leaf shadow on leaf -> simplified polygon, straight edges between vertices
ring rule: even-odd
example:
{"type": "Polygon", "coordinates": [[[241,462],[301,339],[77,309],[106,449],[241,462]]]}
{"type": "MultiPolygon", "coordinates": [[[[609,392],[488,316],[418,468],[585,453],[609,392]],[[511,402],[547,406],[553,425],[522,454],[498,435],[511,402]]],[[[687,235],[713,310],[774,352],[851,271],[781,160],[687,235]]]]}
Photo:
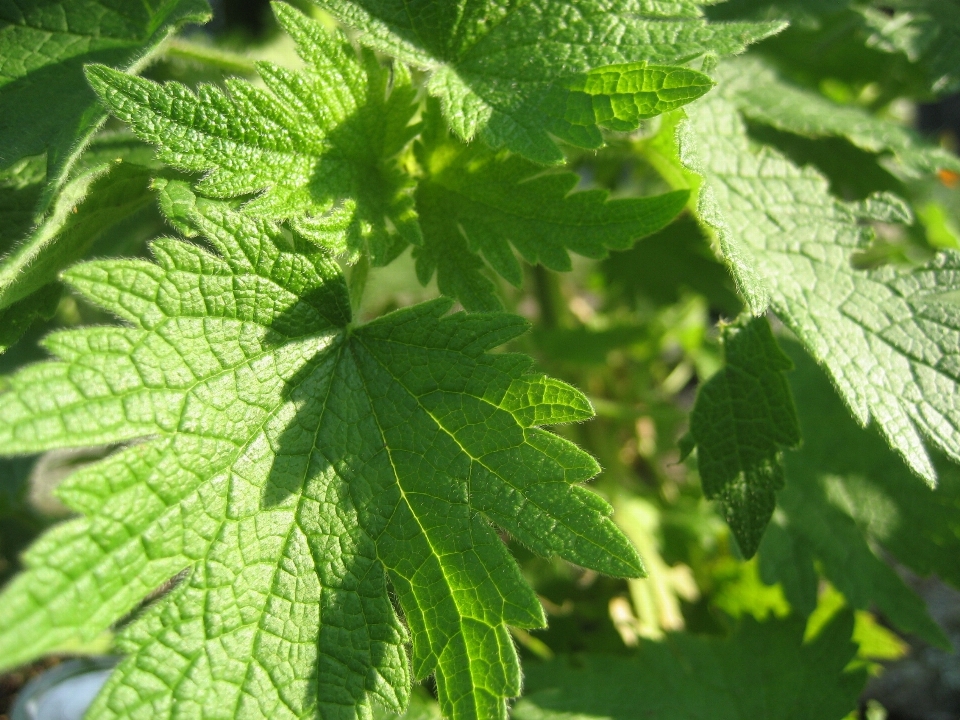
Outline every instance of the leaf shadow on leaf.
{"type": "Polygon", "coordinates": [[[88,64],[99,63],[111,66],[121,65],[129,59],[130,47],[95,50],[51,65],[43,66],[5,85],[0,100],[0,169],[5,169],[22,157],[39,154],[50,150],[49,165],[54,165],[62,154],[68,151],[78,135],[97,124],[106,114],[99,104],[95,93],[83,79],[83,67],[88,64]],[[38,88],[43,89],[38,102],[34,97],[38,88]]]}

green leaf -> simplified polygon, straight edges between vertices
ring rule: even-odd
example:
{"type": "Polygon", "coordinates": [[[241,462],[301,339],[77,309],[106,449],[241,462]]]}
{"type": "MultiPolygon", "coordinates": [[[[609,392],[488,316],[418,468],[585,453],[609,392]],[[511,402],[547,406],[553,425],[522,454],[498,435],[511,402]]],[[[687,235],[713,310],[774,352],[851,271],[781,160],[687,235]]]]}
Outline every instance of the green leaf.
{"type": "Polygon", "coordinates": [[[659,306],[671,305],[680,301],[684,292],[694,292],[706,298],[712,308],[730,318],[738,316],[743,306],[727,268],[718,260],[695,220],[689,215],[685,214],[662,230],[639,241],[629,250],[613,253],[602,264],[603,273],[609,282],[609,294],[623,296],[631,305],[647,301],[659,306]]]}
{"type": "MultiPolygon", "coordinates": [[[[95,148],[76,166],[74,175],[57,195],[48,215],[0,261],[0,310],[25,299],[40,288],[55,280],[61,269],[81,258],[92,246],[96,240],[118,223],[154,202],[149,187],[151,168],[138,164],[118,161],[125,155],[137,150],[136,146],[114,147],[109,145],[99,149],[95,148]]],[[[32,188],[25,188],[20,194],[28,194],[32,188]]]]}
{"type": "Polygon", "coordinates": [[[6,168],[22,158],[48,152],[48,183],[45,206],[66,179],[69,169],[106,116],[83,76],[84,64],[101,63],[132,72],[143,66],[160,43],[181,25],[192,22],[205,22],[211,16],[207,0],[144,0],[135,3],[122,0],[19,0],[0,4],[0,167],[6,168]]]}
{"type": "Polygon", "coordinates": [[[878,7],[859,7],[868,27],[872,32],[867,41],[870,46],[889,52],[903,52],[911,62],[918,63],[927,74],[933,91],[939,93],[955,92],[960,86],[960,3],[956,0],[886,0],[878,7]]]}
{"type": "Polygon", "coordinates": [[[160,84],[97,66],[87,69],[89,81],[113,114],[127,123],[142,140],[156,145],[159,158],[179,170],[208,173],[196,185],[197,191],[210,197],[229,198],[257,194],[244,207],[250,215],[277,221],[286,220],[299,233],[324,247],[356,257],[366,251],[376,266],[388,263],[410,242],[420,242],[410,179],[397,166],[396,157],[417,131],[409,123],[416,109],[415,94],[407,69],[396,63],[391,71],[381,66],[371,52],[358,57],[342,34],[331,34],[321,24],[278,2],[273,9],[309,67],[295,72],[265,61],[257,66],[266,90],[239,79],[227,80],[227,90],[202,84],[196,93],[178,83],[160,84]]]}
{"type": "Polygon", "coordinates": [[[34,224],[34,211],[38,200],[42,192],[45,175],[45,164],[42,155],[23,159],[4,171],[0,172],[0,253],[6,254],[14,243],[26,235],[34,224]]]}
{"type": "Polygon", "coordinates": [[[449,138],[428,149],[426,145],[419,145],[421,161],[427,173],[417,186],[416,201],[424,238],[422,247],[414,250],[419,278],[425,285],[436,272],[440,292],[458,299],[469,310],[489,310],[501,308],[492,283],[481,273],[486,263],[498,274],[519,288],[524,277],[514,249],[530,264],[541,264],[555,271],[570,271],[569,250],[590,258],[604,258],[610,249],[628,248],[635,240],[663,228],[684,208],[689,192],[679,191],[655,197],[608,200],[608,192],[600,190],[573,192],[580,178],[572,172],[543,173],[543,168],[519,156],[489,150],[482,145],[465,145],[449,138]]]}
{"type": "Polygon", "coordinates": [[[52,318],[57,309],[61,294],[61,286],[53,284],[46,286],[32,297],[16,302],[0,311],[0,354],[5,352],[22,337],[31,326],[36,322],[52,318]]]}
{"type": "Polygon", "coordinates": [[[710,718],[716,720],[840,720],[855,707],[867,676],[863,670],[844,671],[855,654],[857,646],[850,640],[853,629],[852,613],[840,613],[811,642],[803,643],[805,622],[796,617],[759,623],[747,616],[728,639],[702,638],[686,634],[673,634],[663,643],[643,642],[636,656],[629,658],[589,655],[526,667],[528,694],[518,702],[513,717],[517,720],[585,720],[592,718],[631,720],[638,718],[710,718]]]}
{"type": "Polygon", "coordinates": [[[809,614],[816,604],[818,581],[814,563],[855,608],[876,608],[901,630],[916,633],[933,644],[948,645],[942,631],[930,618],[923,602],[877,554],[881,549],[921,575],[936,574],[960,588],[960,469],[948,463],[939,463],[941,486],[934,490],[924,487],[875,431],[861,429],[850,417],[825,374],[795,342],[783,342],[797,369],[790,376],[804,442],[801,448],[786,454],[787,487],[777,496],[780,510],[760,548],[762,574],[767,582],[781,582],[793,608],[809,614]]]}
{"type": "Polygon", "coordinates": [[[460,0],[441,4],[395,0],[314,0],[346,24],[358,30],[363,43],[431,72],[427,90],[441,100],[446,118],[459,137],[467,141],[478,135],[495,149],[506,148],[541,163],[561,163],[564,157],[552,137],[586,148],[600,147],[602,140],[597,123],[616,128],[633,127],[640,118],[687,101],[708,89],[709,80],[685,68],[643,68],[642,63],[662,65],[677,64],[706,53],[723,55],[741,52],[747,45],[783,28],[783,23],[749,24],[709,24],[701,17],[700,2],[688,0],[660,4],[637,0],[530,0],[460,0]],[[604,85],[606,79],[617,80],[617,86],[604,85]]]}
{"type": "Polygon", "coordinates": [[[731,100],[746,117],[753,121],[771,126],[781,130],[813,138],[837,136],[845,138],[858,147],[872,153],[892,153],[903,168],[915,175],[927,174],[944,168],[960,172],[960,158],[946,150],[929,144],[909,129],[890,121],[877,118],[861,108],[834,103],[819,94],[791,84],[779,77],[776,71],[761,59],[751,57],[732,60],[718,68],[722,94],[731,100]]]}
{"type": "Polygon", "coordinates": [[[855,269],[855,256],[871,241],[872,233],[862,220],[907,220],[910,211],[902,201],[885,194],[862,203],[846,204],[830,195],[827,180],[812,168],[799,168],[770,147],[752,147],[737,109],[718,93],[703,99],[691,108],[681,141],[684,163],[704,177],[700,200],[700,217],[717,231],[722,250],[752,311],[758,315],[769,306],[826,368],[857,420],[864,426],[873,418],[890,445],[899,452],[917,474],[934,484],[937,474],[922,440],[926,437],[954,459],[960,459],[960,366],[953,360],[960,326],[960,309],[948,295],[960,281],[960,255],[943,252],[927,265],[916,269],[887,266],[872,270],[855,269]]]}
{"type": "Polygon", "coordinates": [[[800,433],[789,387],[784,373],[793,366],[780,349],[765,318],[752,318],[723,327],[722,334],[726,366],[700,387],[690,421],[690,434],[697,447],[697,462],[705,497],[717,500],[744,556],[749,558],[755,555],[776,503],[776,491],[784,486],[782,449],[799,445],[800,433]]]}
{"type": "Polygon", "coordinates": [[[121,633],[124,659],[90,712],[95,717],[172,717],[188,706],[197,714],[271,718],[365,718],[372,702],[401,713],[411,679],[434,674],[444,716],[481,719],[505,717],[505,698],[520,693],[520,671],[507,626],[541,627],[544,612],[494,528],[494,523],[532,549],[622,577],[643,573],[638,554],[611,521],[609,506],[580,485],[600,469],[590,456],[538,426],[587,419],[593,411],[582,393],[533,371],[528,357],[485,352],[526,330],[525,320],[504,314],[446,315],[452,301],[440,300],[399,311],[362,327],[351,325],[346,283],[327,256],[296,251],[277,227],[200,198],[191,219],[220,255],[177,240],[158,240],[151,246],[157,261],[111,260],[83,263],[64,274],[76,291],[127,321],[127,326],[85,328],[51,335],[44,344],[59,360],[30,366],[11,377],[0,399],[0,446],[7,455],[55,447],[134,443],[69,478],[59,490],[64,502],[84,516],[55,528],[28,552],[28,569],[0,597],[0,662],[7,667],[98,632],[130,613],[143,598],[177,577],[177,585],[121,633]],[[398,618],[390,598],[395,595],[406,623],[398,618]],[[412,656],[406,657],[407,627],[413,639],[412,656]]]}

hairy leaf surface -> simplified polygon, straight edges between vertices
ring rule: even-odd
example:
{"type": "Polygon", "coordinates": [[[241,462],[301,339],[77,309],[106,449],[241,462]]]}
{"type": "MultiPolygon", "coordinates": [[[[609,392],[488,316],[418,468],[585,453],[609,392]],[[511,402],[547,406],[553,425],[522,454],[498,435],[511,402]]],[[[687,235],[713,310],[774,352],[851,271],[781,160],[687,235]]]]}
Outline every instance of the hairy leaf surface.
{"type": "Polygon", "coordinates": [[[585,148],[599,147],[602,141],[597,124],[622,129],[608,117],[629,125],[643,117],[694,98],[708,88],[702,75],[684,68],[641,69],[640,63],[675,64],[705,53],[731,54],[783,27],[781,23],[753,24],[746,23],[710,24],[701,17],[700,2],[651,3],[644,0],[530,0],[459,0],[442,4],[396,0],[314,0],[346,24],[360,31],[362,42],[431,72],[427,90],[440,99],[451,127],[465,141],[478,135],[495,148],[505,147],[538,162],[560,163],[564,157],[551,136],[585,148]],[[632,64],[631,68],[600,70],[603,66],[632,64]],[[625,81],[620,86],[604,85],[604,78],[625,81]],[[626,79],[631,71],[640,83],[626,79]],[[592,87],[600,92],[583,92],[592,87]]]}
{"type": "Polygon", "coordinates": [[[229,198],[257,194],[244,208],[252,215],[273,220],[288,220],[296,231],[326,248],[355,255],[366,251],[375,265],[386,264],[410,242],[420,242],[410,181],[395,164],[395,158],[417,131],[408,125],[416,109],[415,92],[405,67],[395,64],[391,73],[368,51],[360,58],[341,34],[332,34],[321,25],[282,3],[274,4],[275,14],[294,40],[308,69],[295,72],[265,61],[257,65],[266,90],[239,79],[228,80],[226,90],[203,84],[196,93],[178,83],[159,84],[98,66],[88,69],[89,81],[115,116],[128,123],[140,139],[156,145],[159,158],[179,170],[208,173],[197,184],[197,191],[215,198],[229,198]]]}
{"type": "Polygon", "coordinates": [[[419,278],[425,284],[436,272],[439,290],[458,299],[469,310],[492,310],[500,307],[493,285],[481,272],[485,264],[518,288],[523,281],[522,268],[514,253],[515,248],[525,261],[559,271],[571,270],[569,250],[590,258],[604,258],[611,249],[626,249],[637,239],[665,227],[683,208],[689,195],[685,190],[655,197],[608,200],[605,190],[572,192],[580,178],[572,172],[543,173],[543,168],[519,156],[493,152],[482,145],[465,145],[451,138],[428,147],[421,145],[419,155],[427,173],[415,192],[424,239],[423,246],[414,250],[419,278]]]}
{"type": "Polygon", "coordinates": [[[352,326],[346,286],[336,266],[323,255],[295,252],[273,225],[200,198],[191,219],[220,254],[181,241],[159,240],[152,247],[156,261],[112,260],[83,263],[65,274],[73,288],[129,323],[121,327],[91,327],[52,335],[45,343],[58,360],[30,366],[10,378],[0,398],[0,445],[5,453],[28,453],[54,447],[125,443],[143,438],[66,480],[59,494],[82,517],[59,526],[29,550],[26,571],[1,595],[0,656],[5,667],[99,632],[130,612],[143,598],[176,577],[175,587],[122,633],[121,646],[128,654],[90,712],[97,718],[212,716],[279,718],[367,718],[372,701],[398,713],[405,706],[410,684],[405,638],[412,634],[412,676],[434,675],[444,715],[457,718],[505,717],[505,698],[520,692],[519,665],[506,625],[538,627],[544,611],[491,524],[495,523],[534,550],[624,577],[643,573],[638,555],[609,519],[610,506],[577,484],[599,471],[591,456],[536,426],[581,420],[593,414],[587,399],[570,386],[531,372],[529,358],[485,352],[524,331],[525,321],[504,314],[446,315],[452,302],[443,299],[389,315],[362,327],[352,326]],[[406,621],[402,625],[387,592],[388,579],[406,621]]]}
{"type": "Polygon", "coordinates": [[[154,197],[149,191],[151,168],[142,165],[101,159],[97,152],[82,161],[82,165],[57,196],[48,216],[34,228],[0,262],[0,309],[24,299],[54,280],[61,269],[81,258],[104,232],[152,202],[154,197]]]}
{"type": "Polygon", "coordinates": [[[923,442],[924,435],[952,458],[960,460],[960,371],[957,349],[960,338],[960,308],[947,294],[960,283],[960,256],[946,251],[924,267],[912,270],[889,266],[867,271],[854,268],[855,253],[865,248],[873,236],[863,220],[909,221],[909,209],[895,197],[882,194],[857,204],[843,204],[829,193],[827,180],[811,167],[800,169],[770,147],[752,147],[739,112],[721,95],[706,97],[693,107],[681,141],[684,163],[704,177],[700,201],[701,218],[717,231],[722,250],[753,312],[759,314],[769,305],[827,369],[856,418],[864,425],[875,419],[883,435],[917,473],[933,484],[937,475],[923,442]]]}
{"type": "Polygon", "coordinates": [[[867,674],[862,670],[843,671],[855,654],[857,646],[850,640],[853,627],[852,613],[841,613],[811,641],[803,644],[804,622],[796,617],[759,624],[748,616],[728,639],[702,638],[687,634],[672,635],[663,643],[644,642],[634,658],[587,655],[574,662],[559,660],[527,667],[529,694],[519,702],[513,716],[518,720],[585,720],[592,718],[631,720],[638,718],[710,718],[714,720],[840,720],[855,708],[867,674]]]}
{"type": "Polygon", "coordinates": [[[745,557],[750,558],[755,554],[776,504],[776,492],[785,485],[781,449],[799,444],[800,434],[793,402],[784,372],[792,368],[790,361],[780,349],[765,318],[754,318],[723,328],[725,367],[700,387],[690,421],[690,438],[697,448],[697,463],[705,496],[718,501],[745,557]]]}
{"type": "Polygon", "coordinates": [[[56,3],[45,0],[8,0],[0,4],[0,167],[6,168],[25,156],[33,156],[48,151],[48,201],[66,178],[66,173],[89,138],[106,116],[83,76],[83,65],[90,63],[102,63],[128,71],[135,70],[168,35],[185,22],[205,22],[211,14],[207,0],[64,0],[56,3]]]}
{"type": "Polygon", "coordinates": [[[783,342],[797,369],[788,376],[796,401],[804,444],[797,450],[785,453],[787,486],[778,494],[779,517],[771,526],[760,548],[761,568],[765,581],[781,583],[792,606],[800,612],[811,613],[816,603],[819,582],[815,565],[855,608],[877,608],[901,630],[915,633],[938,646],[947,643],[942,630],[930,619],[923,602],[878,554],[879,548],[921,575],[935,574],[960,588],[960,470],[950,463],[938,462],[941,484],[935,491],[923,486],[876,432],[858,427],[850,417],[824,373],[795,342],[783,342]]]}

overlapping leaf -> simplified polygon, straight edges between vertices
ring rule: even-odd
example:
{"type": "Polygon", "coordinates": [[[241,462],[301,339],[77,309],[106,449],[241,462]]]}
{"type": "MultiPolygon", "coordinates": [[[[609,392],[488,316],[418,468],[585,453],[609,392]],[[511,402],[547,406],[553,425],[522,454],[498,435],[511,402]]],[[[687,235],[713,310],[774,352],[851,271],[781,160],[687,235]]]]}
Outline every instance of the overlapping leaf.
{"type": "Polygon", "coordinates": [[[730,99],[747,118],[789,132],[813,138],[837,136],[845,138],[858,147],[872,153],[892,153],[905,170],[916,175],[947,169],[960,172],[960,158],[944,149],[929,144],[911,130],[888,120],[877,118],[861,108],[839,105],[814,92],[800,88],[785,81],[765,62],[756,58],[738,58],[718,67],[721,93],[730,99]]]}
{"type": "Polygon", "coordinates": [[[809,614],[815,606],[819,581],[815,565],[855,608],[876,608],[900,630],[916,633],[931,643],[945,645],[944,632],[930,619],[922,600],[909,589],[900,577],[877,553],[888,554],[923,576],[932,573],[960,587],[960,470],[948,463],[939,464],[941,484],[935,491],[923,486],[874,431],[859,428],[846,411],[826,376],[795,342],[786,342],[784,346],[797,368],[789,377],[794,394],[803,438],[801,449],[785,453],[787,485],[778,495],[779,512],[760,548],[761,568],[765,581],[781,583],[793,608],[809,614]]]}
{"type": "Polygon", "coordinates": [[[690,439],[697,449],[697,463],[705,496],[718,501],[744,555],[749,558],[755,554],[776,505],[776,492],[784,486],[782,449],[800,444],[800,433],[791,395],[784,373],[793,366],[780,349],[765,318],[755,318],[723,328],[725,367],[700,387],[690,421],[690,439]]]}
{"type": "Polygon", "coordinates": [[[685,634],[670,635],[664,643],[643,642],[636,657],[583,656],[573,662],[560,659],[527,668],[529,694],[519,702],[513,716],[519,720],[591,719],[630,720],[637,718],[710,718],[714,720],[839,720],[854,708],[866,678],[864,670],[844,671],[845,666],[854,656],[857,646],[849,640],[853,629],[853,614],[841,613],[809,643],[803,643],[804,625],[801,619],[774,620],[761,624],[747,617],[729,639],[704,639],[685,634]]]}
{"type": "Polygon", "coordinates": [[[871,46],[891,52],[903,52],[911,62],[919,63],[929,78],[931,87],[936,93],[955,92],[960,85],[960,3],[955,0],[889,0],[882,4],[878,3],[860,9],[871,31],[868,42],[871,46]]]}
{"type": "Polygon", "coordinates": [[[6,169],[22,158],[48,152],[49,182],[46,201],[53,200],[54,191],[66,180],[66,173],[86,142],[106,116],[83,77],[83,65],[90,63],[103,63],[126,71],[136,68],[176,27],[189,22],[202,22],[209,18],[210,10],[206,0],[145,0],[138,2],[123,0],[65,0],[55,3],[42,0],[18,0],[0,4],[0,168],[6,169]]]}
{"type": "Polygon", "coordinates": [[[701,16],[700,3],[693,0],[665,3],[636,0],[530,0],[460,0],[443,4],[394,0],[314,0],[342,21],[360,32],[363,42],[413,65],[432,71],[427,90],[441,100],[447,120],[462,140],[478,135],[495,148],[505,147],[538,162],[559,163],[564,157],[550,135],[583,147],[597,147],[602,143],[598,128],[620,102],[613,95],[622,94],[623,117],[635,121],[647,115],[647,107],[667,108],[678,99],[688,101],[705,90],[702,76],[680,67],[644,70],[639,63],[674,64],[705,53],[724,55],[743,51],[745,46],[779,29],[783,24],[707,23],[701,16]],[[642,82],[605,87],[588,73],[607,65],[633,64],[631,68],[612,68],[618,81],[631,72],[642,82]],[[583,93],[590,85],[601,86],[598,94],[583,93]]]}
{"type": "Polygon", "coordinates": [[[925,436],[949,456],[960,460],[960,371],[956,351],[960,335],[960,309],[946,294],[960,283],[960,256],[946,252],[924,267],[912,270],[889,266],[873,270],[856,270],[853,256],[868,244],[872,235],[862,220],[909,221],[909,211],[895,198],[881,195],[855,205],[842,203],[829,194],[827,181],[813,168],[800,169],[770,147],[753,148],[737,109],[721,95],[710,95],[692,107],[681,147],[685,163],[704,177],[700,205],[702,218],[718,232],[721,247],[752,310],[759,314],[769,305],[825,366],[860,424],[875,420],[889,443],[904,457],[913,470],[933,484],[937,474],[922,441],[925,436]]]}
{"type": "Polygon", "coordinates": [[[421,163],[427,172],[416,190],[417,208],[424,237],[423,246],[415,250],[419,278],[425,284],[436,272],[440,291],[461,301],[467,309],[488,310],[500,308],[493,284],[481,273],[485,262],[498,274],[519,288],[523,279],[521,266],[514,254],[514,247],[528,263],[540,263],[555,271],[571,270],[570,251],[592,258],[603,258],[609,250],[629,247],[635,240],[665,227],[683,208],[689,195],[685,190],[655,197],[608,200],[606,191],[572,192],[579,179],[573,172],[543,174],[543,168],[518,156],[493,152],[481,145],[467,146],[451,138],[419,145],[421,163]]]}
{"type": "Polygon", "coordinates": [[[583,419],[593,414],[585,397],[568,385],[531,372],[527,357],[485,352],[526,329],[523,320],[503,314],[445,315],[451,301],[440,300],[389,315],[361,328],[352,326],[345,284],[335,265],[321,255],[290,251],[289,240],[269,224],[199,198],[189,220],[205,233],[220,255],[180,241],[160,240],[152,245],[156,261],[114,260],[84,263],[65,274],[77,291],[129,322],[128,326],[88,328],[52,335],[45,344],[60,359],[28,367],[9,379],[0,399],[0,446],[5,454],[147,439],[75,474],[59,493],[83,517],[56,528],[27,553],[28,569],[1,596],[0,656],[5,667],[99,632],[130,612],[143,598],[177,576],[178,585],[123,632],[120,645],[128,654],[92,709],[93,717],[173,717],[183,713],[271,718],[365,718],[372,702],[400,712],[410,691],[405,632],[387,594],[388,577],[413,638],[412,673],[418,679],[434,673],[444,715],[459,718],[504,717],[505,698],[520,692],[519,666],[506,626],[533,627],[543,624],[542,608],[490,523],[496,523],[533,549],[613,574],[631,576],[643,572],[637,554],[608,518],[609,506],[577,484],[598,472],[592,457],[536,426],[583,419]]]}
{"type": "Polygon", "coordinates": [[[329,33],[322,25],[279,2],[273,8],[309,67],[295,72],[267,62],[257,64],[266,91],[236,78],[228,81],[226,90],[204,84],[196,93],[177,83],[159,84],[97,66],[87,70],[90,81],[110,110],[146,141],[156,145],[160,159],[184,171],[209,171],[196,185],[200,192],[219,199],[257,194],[245,207],[249,214],[274,220],[287,220],[299,233],[330,249],[356,254],[367,251],[374,264],[386,264],[409,242],[419,240],[410,180],[396,167],[395,158],[417,130],[408,126],[416,108],[409,73],[398,63],[391,71],[381,66],[371,52],[359,58],[343,36],[329,33]]]}

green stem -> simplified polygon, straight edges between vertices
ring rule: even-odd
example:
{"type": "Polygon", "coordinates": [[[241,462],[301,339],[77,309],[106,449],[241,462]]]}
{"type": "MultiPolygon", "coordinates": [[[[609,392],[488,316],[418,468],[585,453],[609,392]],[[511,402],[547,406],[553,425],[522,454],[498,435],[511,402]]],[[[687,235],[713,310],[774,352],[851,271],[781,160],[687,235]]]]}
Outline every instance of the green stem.
{"type": "Polygon", "coordinates": [[[164,49],[164,55],[169,58],[177,58],[215,67],[226,72],[247,75],[254,75],[256,69],[253,61],[243,55],[198,44],[179,38],[171,38],[167,43],[164,49]]]}

